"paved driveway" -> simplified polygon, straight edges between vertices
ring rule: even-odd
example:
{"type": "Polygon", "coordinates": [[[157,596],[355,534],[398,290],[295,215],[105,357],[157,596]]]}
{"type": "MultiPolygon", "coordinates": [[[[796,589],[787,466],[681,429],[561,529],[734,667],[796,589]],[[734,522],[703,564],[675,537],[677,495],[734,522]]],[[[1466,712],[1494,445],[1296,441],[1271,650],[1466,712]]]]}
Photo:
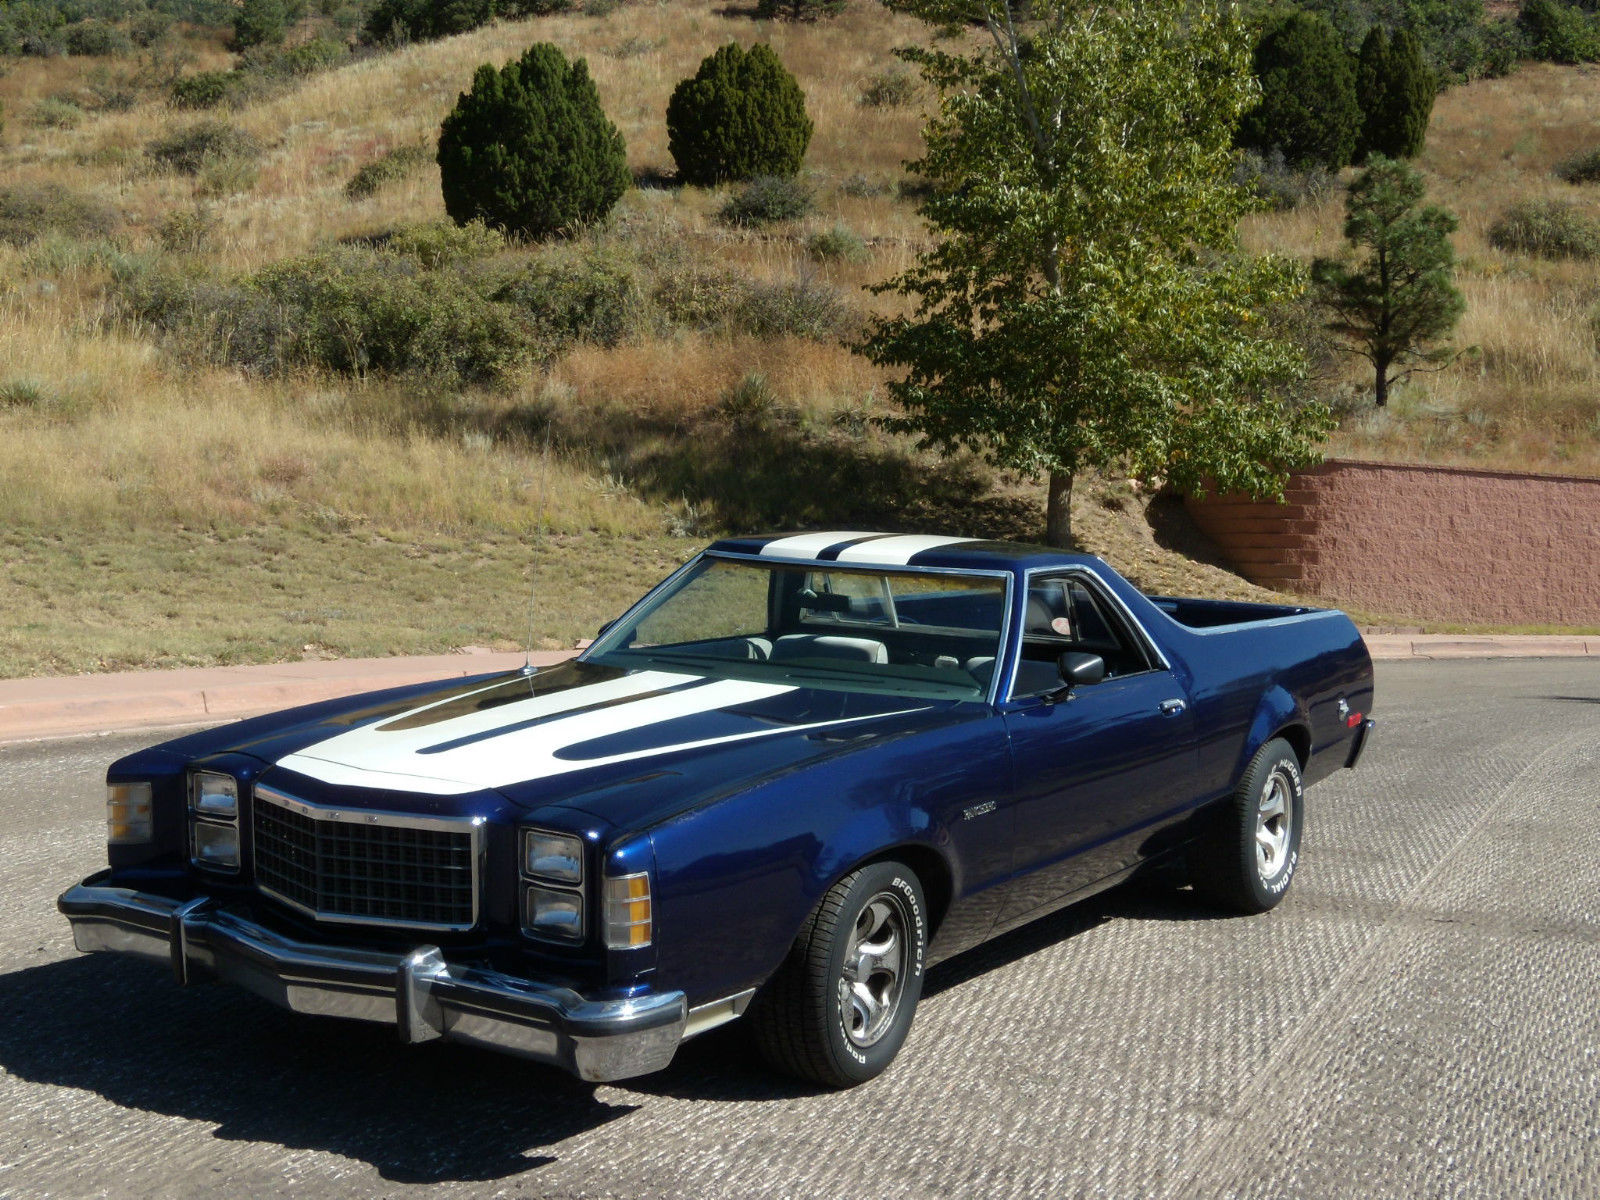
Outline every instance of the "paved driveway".
{"type": "Polygon", "coordinates": [[[101,768],[147,738],[107,738],[0,748],[0,831],[6,914],[0,955],[0,1195],[405,1194],[624,1197],[1592,1197],[1600,1194],[1600,663],[1573,660],[1395,664],[1379,667],[1378,734],[1362,768],[1315,788],[1301,871],[1289,901],[1265,918],[1219,919],[1175,897],[1113,893],[936,968],[902,1059],[886,1077],[847,1094],[816,1094],[764,1074],[733,1026],[687,1046],[669,1072],[622,1086],[588,1086],[516,1061],[439,1043],[405,1049],[380,1028],[296,1018],[230,989],[180,990],[155,966],[75,953],[53,897],[102,860],[101,768]]]}

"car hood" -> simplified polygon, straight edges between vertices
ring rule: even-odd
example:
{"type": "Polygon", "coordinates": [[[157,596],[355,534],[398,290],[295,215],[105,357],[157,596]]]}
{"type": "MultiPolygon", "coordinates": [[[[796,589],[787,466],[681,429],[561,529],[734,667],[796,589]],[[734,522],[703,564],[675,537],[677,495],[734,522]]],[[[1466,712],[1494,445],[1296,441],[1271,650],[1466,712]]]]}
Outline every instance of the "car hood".
{"type": "MultiPolygon", "coordinates": [[[[318,722],[290,739],[278,730],[269,762],[333,789],[360,788],[446,798],[494,790],[526,808],[566,802],[609,820],[636,816],[640,781],[651,779],[647,792],[699,793],[716,781],[721,787],[928,724],[976,705],[895,695],[844,693],[777,682],[708,677],[675,672],[622,670],[573,661],[533,676],[510,674],[346,716],[347,726],[318,722]]],[[[245,749],[258,755],[268,747],[258,744],[245,749]]]]}

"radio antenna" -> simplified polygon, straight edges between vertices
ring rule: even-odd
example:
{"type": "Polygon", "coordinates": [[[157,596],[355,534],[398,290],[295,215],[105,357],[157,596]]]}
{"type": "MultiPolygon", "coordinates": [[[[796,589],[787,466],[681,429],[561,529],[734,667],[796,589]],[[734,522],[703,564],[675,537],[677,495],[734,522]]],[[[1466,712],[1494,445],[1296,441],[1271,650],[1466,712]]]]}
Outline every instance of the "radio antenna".
{"type": "Polygon", "coordinates": [[[530,563],[528,619],[528,631],[525,643],[525,660],[520,673],[525,677],[531,677],[539,670],[530,661],[535,636],[536,588],[537,568],[543,547],[550,451],[553,417],[547,417],[543,450],[534,542],[530,563]]]}

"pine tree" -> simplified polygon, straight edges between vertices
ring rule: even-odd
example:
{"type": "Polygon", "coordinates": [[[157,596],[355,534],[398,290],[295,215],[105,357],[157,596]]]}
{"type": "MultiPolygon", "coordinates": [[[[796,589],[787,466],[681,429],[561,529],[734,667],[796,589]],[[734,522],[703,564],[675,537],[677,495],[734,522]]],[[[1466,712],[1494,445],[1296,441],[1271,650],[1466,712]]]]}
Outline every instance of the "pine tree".
{"type": "Polygon", "coordinates": [[[1240,121],[1239,144],[1267,153],[1276,148],[1295,166],[1320,165],[1337,170],[1350,162],[1362,127],[1362,112],[1355,93],[1355,73],[1349,56],[1331,24],[1322,15],[1297,10],[1267,32],[1256,46],[1253,69],[1261,87],[1261,101],[1240,121]]]}
{"type": "Polygon", "coordinates": [[[1435,77],[1424,61],[1420,42],[1408,29],[1397,31],[1388,49],[1388,76],[1382,97],[1381,136],[1371,144],[1371,149],[1388,157],[1405,159],[1415,157],[1423,147],[1437,89],[1435,77]]]}
{"type": "Polygon", "coordinates": [[[1359,51],[1356,67],[1355,91],[1363,114],[1362,130],[1353,161],[1362,162],[1374,151],[1381,152],[1384,118],[1387,112],[1387,90],[1391,72],[1389,40],[1382,25],[1374,24],[1369,30],[1359,51]]]}
{"type": "Polygon", "coordinates": [[[1313,273],[1334,316],[1329,327],[1352,343],[1352,352],[1366,358],[1374,368],[1375,405],[1385,407],[1391,385],[1425,364],[1441,365],[1453,360],[1454,351],[1429,345],[1450,334],[1466,305],[1451,279],[1455,260],[1449,236],[1457,226],[1456,217],[1437,205],[1422,206],[1425,188],[1421,174],[1407,165],[1375,154],[1369,166],[1349,185],[1344,236],[1363,258],[1353,266],[1338,260],[1318,260],[1313,273]]]}
{"type": "Polygon", "coordinates": [[[668,146],[684,182],[702,186],[763,176],[794,176],[801,165],[814,127],[805,110],[805,94],[769,45],[757,44],[747,52],[731,41],[703,60],[695,76],[677,84],[667,108],[668,146]]]}
{"type": "Polygon", "coordinates": [[[631,184],[622,137],[604,112],[583,58],[570,64],[554,44],[537,44],[499,71],[487,63],[477,69],[470,92],[462,94],[441,127],[437,153],[446,212],[460,225],[477,220],[516,235],[537,238],[568,231],[606,215],[631,184]]]}

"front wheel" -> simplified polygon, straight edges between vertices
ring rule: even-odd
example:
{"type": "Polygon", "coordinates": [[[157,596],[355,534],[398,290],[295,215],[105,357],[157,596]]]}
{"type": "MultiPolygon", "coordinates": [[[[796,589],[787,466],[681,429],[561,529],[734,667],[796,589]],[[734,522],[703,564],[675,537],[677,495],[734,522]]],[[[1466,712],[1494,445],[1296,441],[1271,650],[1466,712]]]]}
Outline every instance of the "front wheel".
{"type": "Polygon", "coordinates": [[[1279,738],[1265,744],[1252,759],[1232,797],[1217,808],[1211,824],[1197,846],[1191,866],[1191,878],[1197,893],[1217,906],[1245,913],[1261,913],[1275,906],[1287,892],[1297,867],[1304,815],[1304,790],[1299,761],[1291,745],[1279,738]]]}
{"type": "Polygon", "coordinates": [[[900,862],[870,863],[832,886],[807,921],[783,965],[757,996],[750,1015],[758,1045],[768,1062],[781,1071],[830,1087],[848,1087],[878,1075],[891,1063],[906,1038],[921,991],[927,940],[926,902],[918,877],[900,862]]]}

